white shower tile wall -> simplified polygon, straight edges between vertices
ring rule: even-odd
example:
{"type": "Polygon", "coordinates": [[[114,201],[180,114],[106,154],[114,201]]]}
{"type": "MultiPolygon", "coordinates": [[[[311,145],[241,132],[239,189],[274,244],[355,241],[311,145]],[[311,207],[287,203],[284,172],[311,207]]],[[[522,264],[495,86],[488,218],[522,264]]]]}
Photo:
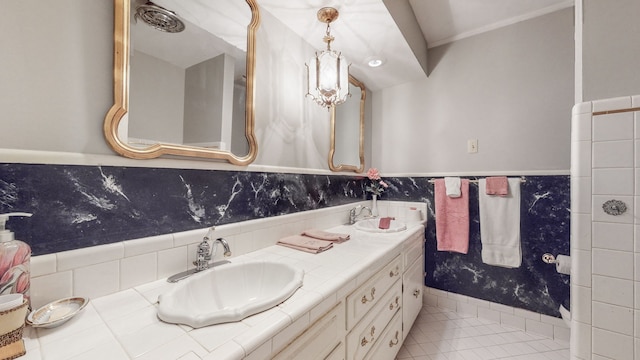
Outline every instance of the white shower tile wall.
{"type": "Polygon", "coordinates": [[[640,105],[640,96],[629,96],[581,104],[574,106],[572,124],[572,184],[571,243],[572,265],[571,292],[572,327],[571,338],[571,359],[640,359],[640,271],[639,220],[637,216],[640,205],[640,185],[638,181],[640,174],[640,111],[635,111],[640,105]],[[605,212],[603,206],[608,200],[619,200],[626,204],[626,212],[618,215],[612,215],[605,212]]]}
{"type": "MultiPolygon", "coordinates": [[[[58,299],[73,296],[96,298],[164,278],[193,267],[192,263],[195,259],[197,245],[207,233],[207,228],[177,233],[168,234],[33,257],[31,261],[31,295],[32,307],[36,308],[58,299]]],[[[233,256],[239,256],[274,244],[282,237],[299,233],[310,228],[328,228],[347,223],[350,209],[360,204],[370,206],[369,200],[346,205],[218,226],[214,233],[214,237],[224,237],[229,243],[233,256]]],[[[380,216],[393,216],[402,221],[410,207],[419,207],[424,217],[426,213],[426,203],[391,201],[377,201],[380,216]]],[[[222,251],[217,251],[214,261],[223,259],[222,251]]]]}
{"type": "Polygon", "coordinates": [[[437,289],[426,287],[423,297],[424,304],[430,306],[452,311],[464,316],[471,316],[497,323],[507,327],[515,328],[530,333],[550,338],[555,340],[567,342],[570,340],[570,329],[562,319],[504,305],[474,298],[437,289]]]}

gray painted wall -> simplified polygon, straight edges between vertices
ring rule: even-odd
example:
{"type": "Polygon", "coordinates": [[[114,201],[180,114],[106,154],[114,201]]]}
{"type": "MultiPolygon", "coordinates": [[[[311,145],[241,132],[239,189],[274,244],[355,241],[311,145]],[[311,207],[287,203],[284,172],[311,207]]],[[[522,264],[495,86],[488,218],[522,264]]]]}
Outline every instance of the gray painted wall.
{"type": "Polygon", "coordinates": [[[133,50],[130,60],[130,66],[132,70],[130,74],[129,117],[128,136],[134,138],[159,141],[179,144],[183,143],[183,126],[185,90],[185,70],[162,60],[138,51],[133,50]],[[157,76],[160,72],[164,76],[157,76]]]}
{"type": "Polygon", "coordinates": [[[234,59],[228,55],[222,54],[192,66],[185,70],[185,101],[184,124],[184,144],[224,142],[224,149],[228,149],[231,141],[231,125],[233,109],[233,95],[234,59]]]}
{"type": "MultiPolygon", "coordinates": [[[[102,126],[106,114],[113,103],[113,1],[60,0],[52,3],[33,0],[7,0],[2,3],[3,13],[11,14],[6,21],[0,23],[0,45],[11,50],[0,53],[0,106],[3,110],[4,131],[0,132],[0,148],[114,155],[104,138],[102,126]]],[[[329,136],[329,113],[304,97],[305,60],[316,50],[299,37],[290,39],[294,54],[280,50],[283,40],[280,33],[268,35],[261,31],[258,38],[257,78],[256,133],[259,143],[259,157],[254,164],[291,168],[328,170],[329,136]],[[278,69],[283,72],[275,81],[271,78],[278,69]],[[271,101],[271,96],[276,96],[277,101],[271,101]]],[[[262,17],[263,25],[268,20],[265,12],[262,17]]]]}
{"type": "Polygon", "coordinates": [[[372,165],[379,167],[381,171],[395,173],[521,171],[570,170],[570,122],[574,96],[574,42],[573,9],[569,8],[429,50],[429,63],[430,73],[428,79],[383,90],[373,96],[373,112],[372,165]],[[479,152],[474,154],[467,153],[467,139],[478,139],[479,152]]]}
{"type": "MultiPolygon", "coordinates": [[[[569,169],[569,123],[572,98],[573,25],[571,9],[556,13],[430,50],[430,79],[372,93],[372,125],[367,124],[367,143],[367,166],[377,166],[384,172],[569,169]],[[469,137],[479,139],[480,153],[473,155],[466,154],[466,141],[469,137]]],[[[113,6],[110,1],[93,1],[63,0],[52,3],[47,2],[10,0],[2,5],[9,15],[1,25],[0,39],[11,51],[2,52],[0,104],[3,110],[4,128],[0,135],[1,148],[70,152],[90,154],[114,154],[104,141],[101,122],[112,103],[112,60],[113,6]],[[74,21],[59,22],[56,14],[63,15],[74,21]],[[15,29],[22,29],[17,37],[15,29]]],[[[265,161],[259,164],[326,169],[327,148],[316,153],[319,158],[299,158],[295,165],[265,161]]],[[[262,142],[260,151],[264,160],[270,149],[262,142]]],[[[262,131],[270,130],[263,122],[262,131]]],[[[270,120],[261,118],[257,122],[270,120]]]]}
{"type": "Polygon", "coordinates": [[[85,1],[69,0],[49,1],[27,0],[2,0],[2,12],[6,15],[0,25],[0,43],[3,49],[0,55],[0,102],[3,129],[0,133],[0,147],[5,148],[97,154],[114,154],[103,139],[102,124],[106,113],[113,103],[112,75],[113,63],[113,1],[85,1]]]}
{"type": "Polygon", "coordinates": [[[583,100],[588,101],[623,96],[640,94],[640,72],[637,68],[640,57],[640,42],[637,37],[640,32],[640,1],[636,0],[582,0],[584,9],[583,14],[583,52],[582,56],[583,66],[583,100]]]}

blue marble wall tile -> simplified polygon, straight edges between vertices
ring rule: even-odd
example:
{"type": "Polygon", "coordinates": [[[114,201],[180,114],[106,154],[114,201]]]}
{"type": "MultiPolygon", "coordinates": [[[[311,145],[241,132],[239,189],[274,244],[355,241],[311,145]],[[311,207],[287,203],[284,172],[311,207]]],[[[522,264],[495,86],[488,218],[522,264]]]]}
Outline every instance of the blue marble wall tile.
{"type": "Polygon", "coordinates": [[[470,200],[470,241],[468,254],[436,251],[436,243],[434,189],[426,178],[393,178],[385,179],[392,186],[382,195],[381,200],[423,201],[427,203],[428,215],[426,234],[426,255],[425,268],[427,273],[425,284],[431,287],[557,317],[559,305],[563,304],[568,308],[570,276],[557,273],[554,266],[543,262],[541,258],[544,253],[561,254],[570,254],[570,176],[527,176],[521,188],[521,242],[523,262],[519,268],[510,269],[483,264],[481,257],[481,248],[478,197],[478,185],[474,183],[470,184],[469,194],[470,200]]]}
{"type": "Polygon", "coordinates": [[[0,164],[0,213],[15,211],[33,212],[34,216],[26,219],[13,218],[8,225],[19,238],[30,243],[34,255],[39,255],[156,235],[176,232],[339,205],[360,200],[363,194],[361,177],[176,169],[119,167],[15,164],[0,164]]]}
{"type": "MultiPolygon", "coordinates": [[[[26,219],[14,218],[8,224],[19,239],[27,241],[32,247],[34,256],[150,236],[340,205],[358,201],[369,195],[363,191],[368,181],[362,176],[321,175],[126,167],[16,164],[0,164],[0,213],[19,211],[33,212],[34,216],[26,219]]],[[[431,287],[553,316],[559,316],[558,305],[569,298],[569,277],[555,272],[555,268],[541,261],[542,253],[569,254],[569,176],[529,176],[522,186],[521,229],[523,264],[519,269],[508,269],[482,264],[478,209],[478,188],[476,184],[470,185],[470,247],[467,255],[436,251],[433,185],[424,177],[395,177],[383,179],[390,185],[379,199],[388,200],[426,202],[428,211],[426,238],[426,285],[431,287]]]]}

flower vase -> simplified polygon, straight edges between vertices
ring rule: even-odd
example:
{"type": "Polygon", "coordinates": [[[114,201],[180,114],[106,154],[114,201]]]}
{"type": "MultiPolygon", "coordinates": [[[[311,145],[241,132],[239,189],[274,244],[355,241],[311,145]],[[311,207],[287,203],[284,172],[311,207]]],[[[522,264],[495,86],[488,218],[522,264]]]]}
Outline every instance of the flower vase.
{"type": "Polygon", "coordinates": [[[375,217],[377,217],[379,214],[377,204],[377,199],[378,195],[373,194],[372,197],[371,215],[375,217]]]}

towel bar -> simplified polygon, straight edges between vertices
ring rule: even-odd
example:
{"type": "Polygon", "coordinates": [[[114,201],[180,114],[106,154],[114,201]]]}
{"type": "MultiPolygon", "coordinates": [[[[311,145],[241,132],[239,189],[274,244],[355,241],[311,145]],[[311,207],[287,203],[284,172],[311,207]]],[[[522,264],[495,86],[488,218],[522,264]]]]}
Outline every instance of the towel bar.
{"type": "MultiPolygon", "coordinates": [[[[521,176],[521,183],[525,183],[526,182],[526,178],[523,176],[521,176]]],[[[470,183],[478,183],[478,180],[469,180],[470,183]]],[[[427,181],[430,183],[434,183],[435,181],[435,179],[431,179],[427,181]]]]}

